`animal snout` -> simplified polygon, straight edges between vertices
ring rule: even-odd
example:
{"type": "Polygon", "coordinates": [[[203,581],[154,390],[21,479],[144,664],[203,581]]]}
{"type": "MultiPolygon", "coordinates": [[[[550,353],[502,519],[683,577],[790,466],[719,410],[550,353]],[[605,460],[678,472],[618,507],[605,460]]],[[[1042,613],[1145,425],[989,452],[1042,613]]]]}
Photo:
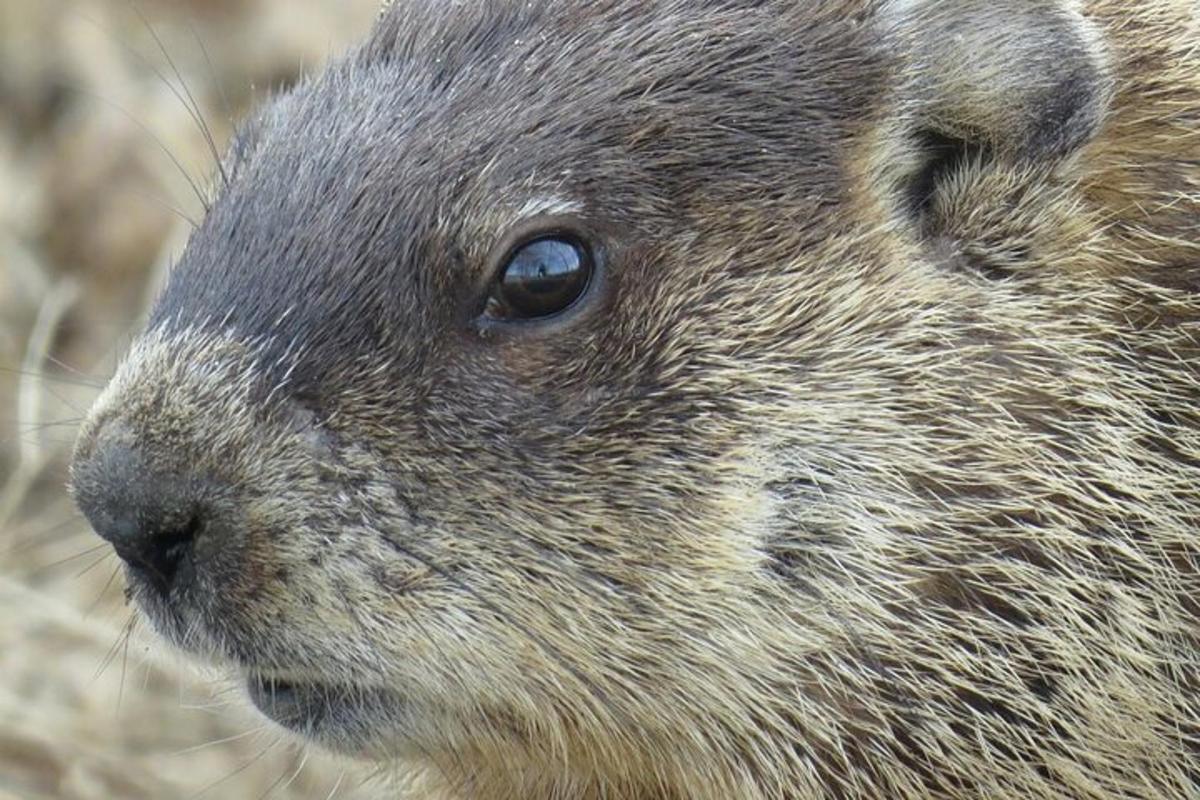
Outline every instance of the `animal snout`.
{"type": "Polygon", "coordinates": [[[202,536],[215,536],[210,503],[213,484],[182,465],[159,463],[124,424],[113,423],[100,430],[85,456],[77,457],[72,469],[72,480],[77,503],[97,533],[112,545],[120,558],[165,596],[178,581],[182,565],[194,556],[198,539],[202,536]]]}

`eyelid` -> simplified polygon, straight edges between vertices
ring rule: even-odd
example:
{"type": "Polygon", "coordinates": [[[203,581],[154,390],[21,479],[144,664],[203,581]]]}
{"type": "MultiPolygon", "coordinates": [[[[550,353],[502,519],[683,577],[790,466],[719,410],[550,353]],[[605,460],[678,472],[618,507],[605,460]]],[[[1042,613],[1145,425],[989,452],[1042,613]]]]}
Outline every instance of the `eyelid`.
{"type": "Polygon", "coordinates": [[[594,232],[576,216],[561,214],[539,214],[522,219],[510,227],[488,254],[489,275],[494,277],[520,247],[537,239],[559,236],[575,238],[588,245],[595,239],[594,232]]]}

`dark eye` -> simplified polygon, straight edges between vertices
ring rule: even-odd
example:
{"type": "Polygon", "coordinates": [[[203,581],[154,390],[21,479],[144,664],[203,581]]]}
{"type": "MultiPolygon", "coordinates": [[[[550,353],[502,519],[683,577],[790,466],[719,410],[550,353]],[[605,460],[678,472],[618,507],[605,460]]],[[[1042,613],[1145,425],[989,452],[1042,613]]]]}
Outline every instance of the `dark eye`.
{"type": "Polygon", "coordinates": [[[497,281],[488,302],[486,313],[493,318],[511,320],[529,320],[551,316],[565,310],[583,295],[590,282],[594,267],[592,255],[584,244],[573,237],[556,235],[534,239],[523,244],[512,252],[497,281]]]}

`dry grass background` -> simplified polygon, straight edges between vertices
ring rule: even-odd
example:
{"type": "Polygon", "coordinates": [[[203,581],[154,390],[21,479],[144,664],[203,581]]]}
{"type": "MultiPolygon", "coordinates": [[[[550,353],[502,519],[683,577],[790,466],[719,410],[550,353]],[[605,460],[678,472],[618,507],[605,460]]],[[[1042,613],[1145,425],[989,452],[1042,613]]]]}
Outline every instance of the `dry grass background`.
{"type": "Polygon", "coordinates": [[[302,751],[245,711],[238,695],[215,676],[200,674],[137,625],[128,639],[122,635],[133,618],[124,601],[116,558],[92,536],[66,496],[63,486],[75,425],[129,341],[172,258],[179,253],[202,207],[174,160],[206,188],[214,165],[171,61],[176,65],[220,147],[236,119],[265,96],[340,51],[368,28],[379,0],[0,0],[0,800],[183,798],[362,798],[388,795],[363,767],[302,751]]]}

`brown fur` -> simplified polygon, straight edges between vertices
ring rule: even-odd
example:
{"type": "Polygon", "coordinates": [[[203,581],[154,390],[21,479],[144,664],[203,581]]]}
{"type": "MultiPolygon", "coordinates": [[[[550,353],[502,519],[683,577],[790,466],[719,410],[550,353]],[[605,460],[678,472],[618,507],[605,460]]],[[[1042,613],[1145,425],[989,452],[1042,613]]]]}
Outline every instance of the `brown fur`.
{"type": "Polygon", "coordinates": [[[73,478],[84,509],[103,488],[104,451],[132,447],[150,475],[205,475],[213,527],[196,541],[195,578],[163,600],[135,583],[134,595],[169,639],[235,668],[358,696],[342,722],[314,722],[311,740],[393,762],[418,791],[458,798],[784,799],[835,798],[1177,798],[1200,794],[1198,329],[1200,321],[1200,33],[1192,0],[980,3],[825,1],[813,2],[394,4],[362,51],[263,112],[231,159],[233,176],[173,277],[149,332],[136,344],[82,432],[73,478]],[[458,312],[497,243],[532,204],[580,217],[604,240],[609,264],[601,294],[580,313],[535,331],[475,331],[458,312]]]}

